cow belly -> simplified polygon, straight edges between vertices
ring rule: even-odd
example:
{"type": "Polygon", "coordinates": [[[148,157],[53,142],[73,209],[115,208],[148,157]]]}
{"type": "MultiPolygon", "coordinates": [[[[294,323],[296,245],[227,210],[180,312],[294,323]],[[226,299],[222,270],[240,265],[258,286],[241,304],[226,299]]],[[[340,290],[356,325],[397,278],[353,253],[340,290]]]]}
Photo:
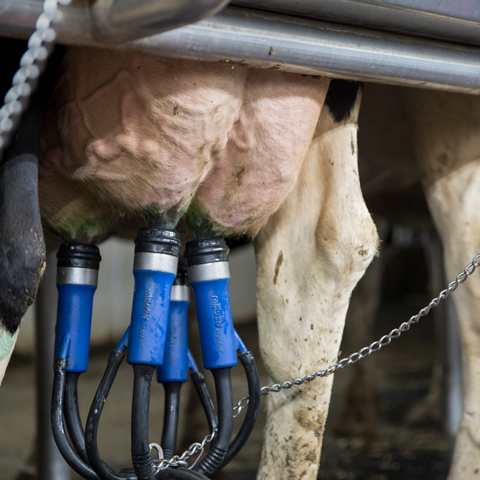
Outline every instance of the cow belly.
{"type": "Polygon", "coordinates": [[[96,241],[114,232],[124,220],[134,219],[173,227],[183,215],[191,228],[207,224],[217,233],[228,234],[240,233],[255,234],[286,196],[294,184],[314,131],[329,81],[274,71],[262,71],[224,64],[211,64],[163,58],[137,53],[82,48],[69,50],[64,60],[61,77],[48,108],[43,127],[40,178],[40,200],[45,223],[62,236],[84,241],[96,241]]]}

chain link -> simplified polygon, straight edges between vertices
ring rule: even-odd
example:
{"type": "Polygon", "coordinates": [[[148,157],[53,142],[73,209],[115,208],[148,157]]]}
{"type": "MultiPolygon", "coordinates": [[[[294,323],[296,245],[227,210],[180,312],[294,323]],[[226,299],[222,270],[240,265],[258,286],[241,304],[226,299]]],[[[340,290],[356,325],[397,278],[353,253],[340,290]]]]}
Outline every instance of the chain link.
{"type": "Polygon", "coordinates": [[[233,417],[235,418],[240,414],[242,410],[248,406],[248,396],[246,396],[241,399],[233,409],[233,417]]]}
{"type": "Polygon", "coordinates": [[[58,8],[58,4],[68,5],[71,0],[45,0],[43,6],[43,12],[37,20],[35,32],[31,35],[28,41],[28,48],[21,58],[20,67],[13,77],[12,86],[5,95],[4,104],[0,111],[0,159],[3,152],[8,145],[12,135],[19,123],[21,116],[28,106],[31,95],[35,91],[40,76],[45,68],[47,60],[53,50],[56,34],[52,24],[60,22],[63,18],[63,14],[58,8]]]}

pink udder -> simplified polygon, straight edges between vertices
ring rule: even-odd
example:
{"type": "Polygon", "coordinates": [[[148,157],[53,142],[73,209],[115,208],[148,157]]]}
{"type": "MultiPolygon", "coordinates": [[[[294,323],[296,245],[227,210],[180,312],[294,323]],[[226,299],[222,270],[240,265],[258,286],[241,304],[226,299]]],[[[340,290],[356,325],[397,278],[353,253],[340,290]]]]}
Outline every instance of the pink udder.
{"type": "MultiPolygon", "coordinates": [[[[40,192],[46,222],[69,223],[68,216],[59,220],[58,209],[59,199],[50,200],[51,189],[42,189],[42,179],[54,173],[77,185],[76,196],[88,196],[89,204],[130,213],[154,204],[160,212],[174,207],[186,209],[193,199],[217,226],[235,233],[255,233],[271,213],[276,210],[293,185],[311,139],[325,95],[327,82],[286,73],[162,58],[139,53],[79,48],[69,50],[64,61],[63,73],[50,104],[43,129],[40,192]]],[[[72,194],[64,198],[65,203],[72,202],[72,194]]],[[[66,204],[65,212],[72,211],[66,204]]]]}

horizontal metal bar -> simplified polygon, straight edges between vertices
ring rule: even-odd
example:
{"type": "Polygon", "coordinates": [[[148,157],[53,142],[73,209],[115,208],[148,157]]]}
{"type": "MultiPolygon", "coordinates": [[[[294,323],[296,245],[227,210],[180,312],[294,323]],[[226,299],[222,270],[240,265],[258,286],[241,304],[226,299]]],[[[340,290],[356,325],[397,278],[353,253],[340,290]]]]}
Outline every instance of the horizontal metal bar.
{"type": "Polygon", "coordinates": [[[133,47],[146,52],[181,58],[239,64],[257,68],[272,69],[311,75],[324,75],[348,79],[458,91],[480,94],[480,49],[354,28],[231,7],[211,19],[160,35],[133,42],[133,47]]]}
{"type": "MultiPolygon", "coordinates": [[[[267,69],[271,69],[310,75],[319,75],[358,80],[439,89],[469,93],[480,94],[480,49],[388,33],[341,26],[328,23],[254,11],[236,7],[229,7],[216,16],[198,23],[143,39],[122,44],[117,48],[127,48],[162,56],[204,61],[210,61],[267,69]]],[[[66,9],[65,23],[59,26],[59,39],[61,43],[83,45],[102,45],[90,35],[88,8],[83,10],[78,7],[66,9]]],[[[0,33],[4,31],[4,25],[8,23],[10,35],[16,30],[15,35],[29,33],[25,21],[20,24],[17,16],[17,28],[11,23],[12,17],[6,18],[5,13],[0,10],[0,33]]],[[[33,30],[34,22],[28,26],[33,30]]],[[[31,4],[39,2],[29,0],[31,4]]]]}
{"type": "Polygon", "coordinates": [[[305,17],[345,24],[396,32],[417,36],[422,36],[473,45],[480,45],[480,2],[476,0],[402,0],[305,0],[298,1],[285,0],[234,0],[231,4],[256,9],[301,17],[305,17]]]}

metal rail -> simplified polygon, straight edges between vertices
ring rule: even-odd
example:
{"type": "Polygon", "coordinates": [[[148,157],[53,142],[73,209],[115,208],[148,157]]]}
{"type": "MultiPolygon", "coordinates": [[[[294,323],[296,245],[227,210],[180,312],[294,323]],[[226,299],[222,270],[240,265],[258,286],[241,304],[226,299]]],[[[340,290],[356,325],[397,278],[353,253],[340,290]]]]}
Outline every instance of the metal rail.
{"type": "MultiPolygon", "coordinates": [[[[279,70],[310,75],[323,75],[348,79],[439,89],[476,94],[480,94],[480,49],[476,48],[405,36],[256,11],[237,7],[229,7],[216,16],[191,25],[150,37],[121,44],[116,48],[127,48],[162,56],[204,61],[212,61],[258,68],[279,70]]],[[[42,4],[34,0],[2,0],[6,8],[0,9],[0,34],[10,36],[25,37],[33,31],[35,21],[42,4]]],[[[85,2],[81,1],[70,7],[65,8],[65,20],[59,27],[59,42],[69,44],[98,46],[103,45],[93,37],[89,12],[85,2]]]]}
{"type": "Polygon", "coordinates": [[[128,46],[150,53],[180,58],[207,61],[214,61],[266,69],[272,69],[311,75],[323,75],[347,79],[449,90],[470,93],[480,94],[480,49],[386,33],[360,29],[237,8],[229,7],[213,18],[160,35],[136,41],[128,46]]]}
{"type": "Polygon", "coordinates": [[[480,2],[476,0],[324,0],[302,0],[298,1],[286,0],[233,0],[232,4],[250,8],[308,18],[395,32],[418,36],[422,36],[472,45],[480,45],[480,2]]]}

